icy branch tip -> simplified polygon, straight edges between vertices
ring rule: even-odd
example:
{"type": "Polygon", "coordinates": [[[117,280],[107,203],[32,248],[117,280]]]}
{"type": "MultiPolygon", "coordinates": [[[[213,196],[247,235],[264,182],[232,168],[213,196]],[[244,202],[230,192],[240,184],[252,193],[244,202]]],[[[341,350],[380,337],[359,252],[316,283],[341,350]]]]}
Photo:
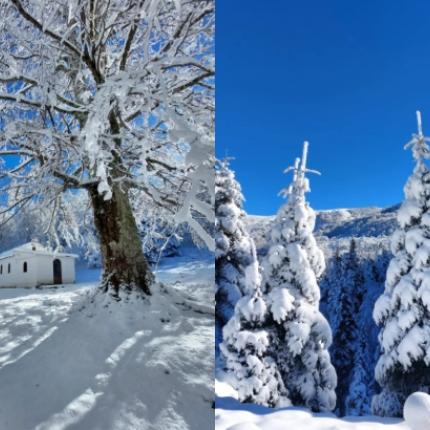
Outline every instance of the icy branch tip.
{"type": "Polygon", "coordinates": [[[309,143],[308,141],[304,141],[303,148],[303,152],[301,169],[304,173],[306,171],[306,167],[307,161],[308,151],[309,143]]]}
{"type": "Polygon", "coordinates": [[[300,162],[300,158],[297,157],[295,160],[294,165],[292,166],[290,166],[285,169],[284,168],[284,173],[287,173],[291,171],[294,171],[295,175],[296,174],[299,168],[300,162]]]}
{"type": "Polygon", "coordinates": [[[295,160],[294,167],[294,174],[293,178],[294,182],[297,180],[297,176],[300,163],[300,159],[298,156],[295,160]]]}
{"type": "Polygon", "coordinates": [[[416,113],[418,129],[418,134],[420,135],[424,134],[422,132],[422,124],[421,113],[418,109],[416,112],[416,113]]]}

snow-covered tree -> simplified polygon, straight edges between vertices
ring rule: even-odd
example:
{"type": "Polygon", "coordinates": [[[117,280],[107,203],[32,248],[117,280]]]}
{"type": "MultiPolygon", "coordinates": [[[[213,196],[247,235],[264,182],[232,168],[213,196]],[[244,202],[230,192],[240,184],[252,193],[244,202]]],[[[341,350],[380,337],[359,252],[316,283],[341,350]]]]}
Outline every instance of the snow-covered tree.
{"type": "Polygon", "coordinates": [[[248,265],[245,275],[246,293],[236,304],[233,316],[223,328],[223,342],[219,345],[225,365],[225,369],[229,376],[229,380],[238,393],[238,397],[241,402],[247,402],[272,407],[289,406],[290,402],[277,366],[270,352],[272,339],[271,334],[265,327],[271,318],[261,290],[260,281],[261,283],[254,245],[251,241],[251,252],[253,256],[253,263],[248,265]]]}
{"type": "Polygon", "coordinates": [[[388,263],[391,258],[388,239],[384,236],[380,237],[348,237],[332,238],[327,242],[324,238],[322,243],[327,263],[327,268],[319,284],[321,289],[321,299],[320,308],[329,322],[333,335],[333,343],[330,348],[330,355],[338,376],[337,403],[336,413],[341,414],[340,405],[344,405],[343,415],[371,415],[371,400],[377,389],[374,374],[375,365],[379,356],[378,329],[372,318],[372,313],[375,302],[382,292],[388,263]],[[340,373],[347,374],[346,381],[341,379],[340,373]],[[343,384],[342,393],[338,388],[343,384]],[[341,292],[347,290],[349,296],[341,292]],[[354,318],[353,324],[349,318],[354,318]],[[354,244],[351,249],[352,240],[354,244]]]}
{"type": "MultiPolygon", "coordinates": [[[[341,272],[342,262],[342,258],[340,246],[338,244],[328,259],[326,256],[326,268],[319,284],[321,292],[321,297],[320,308],[326,317],[331,328],[333,334],[336,333],[340,325],[341,319],[338,306],[340,299],[342,284],[341,272]]],[[[333,350],[333,344],[330,349],[333,350]]]]}
{"type": "Polygon", "coordinates": [[[215,178],[215,243],[216,249],[215,272],[216,296],[216,315],[222,326],[231,318],[235,306],[238,300],[247,293],[247,281],[246,272],[254,267],[257,262],[254,243],[247,231],[245,225],[245,213],[242,208],[243,200],[244,200],[239,183],[229,165],[229,160],[216,161],[215,178]]]}
{"type": "Polygon", "coordinates": [[[324,271],[325,265],[323,253],[319,248],[313,235],[315,220],[315,214],[306,201],[305,193],[309,191],[309,182],[305,175],[308,172],[315,172],[306,168],[308,145],[305,141],[302,160],[297,159],[294,166],[286,171],[294,170],[294,177],[291,186],[282,192],[289,200],[279,210],[271,232],[271,245],[264,266],[264,286],[277,337],[272,344],[277,363],[290,399],[293,405],[307,406],[314,411],[328,411],[334,409],[336,402],[335,390],[337,381],[335,370],[330,361],[328,350],[332,341],[331,329],[319,309],[320,294],[318,279],[324,271]]]}
{"type": "Polygon", "coordinates": [[[59,251],[66,249],[77,251],[82,258],[90,262],[99,255],[99,243],[93,221],[91,206],[84,191],[72,193],[65,193],[59,196],[56,202],[56,214],[54,218],[50,207],[46,208],[35,202],[29,203],[19,211],[19,216],[14,216],[4,225],[0,225],[0,250],[5,250],[36,239],[43,243],[49,248],[59,251]]]}
{"type": "Polygon", "coordinates": [[[430,173],[425,161],[429,156],[428,138],[423,136],[421,124],[421,115],[417,111],[418,131],[405,148],[411,147],[416,165],[405,186],[405,200],[399,209],[397,218],[399,227],[392,236],[392,251],[394,255],[388,267],[384,292],[377,301],[374,308],[374,319],[381,328],[379,338],[381,354],[376,367],[375,376],[382,389],[381,393],[373,397],[372,408],[375,414],[386,416],[401,416],[404,402],[409,394],[415,391],[430,393],[430,184],[430,173]]]}
{"type": "Polygon", "coordinates": [[[54,0],[0,0],[0,188],[8,207],[0,213],[3,223],[27,205],[37,203],[56,216],[60,195],[80,189],[87,193],[99,239],[104,269],[104,288],[117,294],[120,289],[134,289],[149,294],[153,277],[145,256],[130,198],[131,190],[138,189],[144,197],[140,205],[157,206],[174,213],[177,223],[188,222],[213,249],[213,238],[192,215],[197,212],[213,222],[213,176],[214,0],[111,0],[54,0]],[[199,198],[203,190],[211,193],[210,203],[199,198]]]}
{"type": "MultiPolygon", "coordinates": [[[[367,367],[368,366],[367,347],[369,341],[368,334],[363,327],[358,327],[361,329],[358,333],[358,337],[355,344],[353,363],[354,364],[349,376],[349,385],[347,388],[347,394],[344,400],[344,415],[349,416],[359,416],[368,415],[370,411],[370,404],[372,389],[372,385],[373,379],[369,373],[367,367]]],[[[359,313],[352,316],[357,318],[359,313]]],[[[340,379],[339,372],[338,375],[340,379]]]]}
{"type": "Polygon", "coordinates": [[[175,221],[175,214],[165,209],[150,204],[142,205],[142,201],[146,201],[140,190],[135,190],[130,191],[130,198],[134,215],[142,242],[143,251],[150,263],[157,264],[162,257],[174,255],[178,253],[178,249],[183,239],[186,229],[186,225],[178,225],[175,221]]]}
{"type": "Polygon", "coordinates": [[[341,284],[338,290],[339,296],[336,301],[336,309],[333,309],[337,316],[338,320],[338,325],[333,337],[333,343],[330,350],[333,364],[336,370],[338,378],[338,383],[336,391],[337,399],[337,409],[340,416],[346,415],[346,398],[352,381],[359,335],[358,322],[358,317],[363,295],[363,288],[364,280],[357,262],[356,245],[354,239],[351,239],[349,251],[337,262],[341,265],[338,270],[338,277],[337,284],[341,284]]]}

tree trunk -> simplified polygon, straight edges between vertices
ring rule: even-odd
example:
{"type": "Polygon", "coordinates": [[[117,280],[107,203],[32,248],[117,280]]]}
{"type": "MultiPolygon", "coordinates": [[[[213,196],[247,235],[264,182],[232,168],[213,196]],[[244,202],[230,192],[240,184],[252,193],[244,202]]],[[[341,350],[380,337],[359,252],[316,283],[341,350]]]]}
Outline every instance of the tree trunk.
{"type": "Polygon", "coordinates": [[[116,295],[122,290],[138,290],[147,295],[151,295],[150,286],[154,280],[150,267],[142,250],[142,246],[137,227],[132,211],[129,199],[126,193],[120,189],[118,185],[112,185],[112,198],[105,201],[95,188],[89,190],[90,197],[93,209],[95,224],[99,237],[104,271],[103,276],[103,284],[105,291],[110,290],[116,295]]]}

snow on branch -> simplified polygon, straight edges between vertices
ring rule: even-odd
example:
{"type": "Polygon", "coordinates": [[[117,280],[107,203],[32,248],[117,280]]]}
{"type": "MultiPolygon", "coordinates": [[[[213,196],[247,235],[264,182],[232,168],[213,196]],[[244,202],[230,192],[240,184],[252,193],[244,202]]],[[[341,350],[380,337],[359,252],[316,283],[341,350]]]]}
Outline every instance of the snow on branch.
{"type": "Polygon", "coordinates": [[[308,181],[306,177],[306,173],[311,173],[321,175],[319,171],[307,168],[307,163],[309,143],[308,141],[304,141],[303,147],[302,158],[296,158],[293,166],[290,166],[285,169],[284,172],[285,173],[293,172],[293,179],[292,184],[288,187],[281,190],[279,194],[285,198],[289,196],[294,192],[299,193],[297,194],[303,196],[305,192],[309,191],[309,185],[308,181]]]}
{"type": "Polygon", "coordinates": [[[422,163],[424,159],[430,159],[430,153],[429,148],[427,143],[430,142],[430,138],[424,136],[422,128],[422,123],[421,112],[417,110],[416,112],[417,122],[417,133],[412,135],[412,139],[406,144],[405,143],[404,149],[412,148],[414,158],[418,163],[422,163]]]}

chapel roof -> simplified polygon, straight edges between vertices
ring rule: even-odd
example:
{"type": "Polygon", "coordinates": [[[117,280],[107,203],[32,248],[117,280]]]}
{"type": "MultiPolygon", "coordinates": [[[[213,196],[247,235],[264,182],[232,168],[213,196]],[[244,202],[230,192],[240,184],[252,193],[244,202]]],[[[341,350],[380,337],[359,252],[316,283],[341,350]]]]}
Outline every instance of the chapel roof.
{"type": "Polygon", "coordinates": [[[33,241],[29,242],[6,251],[0,254],[0,259],[7,258],[18,254],[37,255],[47,255],[61,257],[69,257],[78,258],[78,256],[74,254],[58,252],[57,251],[53,251],[44,246],[34,239],[33,241]]]}

